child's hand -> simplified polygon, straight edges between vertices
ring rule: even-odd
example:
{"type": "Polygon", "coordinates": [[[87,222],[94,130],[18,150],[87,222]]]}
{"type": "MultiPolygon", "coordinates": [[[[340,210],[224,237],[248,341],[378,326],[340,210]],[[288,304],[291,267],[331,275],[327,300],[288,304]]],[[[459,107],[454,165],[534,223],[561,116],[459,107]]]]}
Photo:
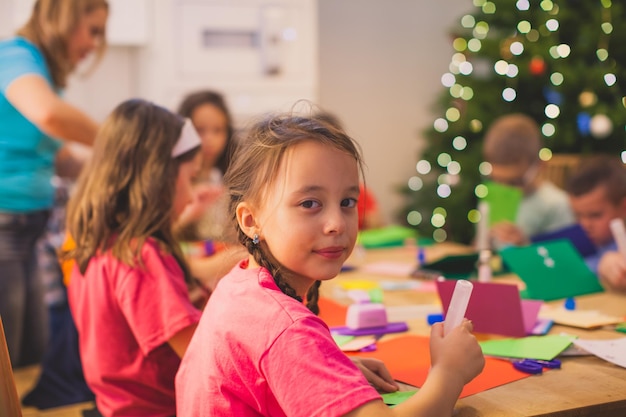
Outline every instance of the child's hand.
{"type": "Polygon", "coordinates": [[[463,323],[455,328],[445,337],[443,331],[443,323],[436,323],[431,327],[430,348],[432,368],[438,368],[448,374],[449,378],[455,378],[464,385],[470,381],[480,373],[484,367],[485,361],[483,353],[474,336],[471,332],[473,328],[472,323],[465,319],[463,323]]]}
{"type": "Polygon", "coordinates": [[[365,358],[349,357],[352,361],[362,372],[370,384],[378,390],[386,392],[396,392],[399,388],[397,384],[393,379],[383,362],[377,359],[371,358],[365,358]]]}
{"type": "Polygon", "coordinates": [[[612,251],[606,253],[602,256],[598,265],[598,274],[602,281],[604,282],[612,289],[620,291],[626,291],[626,261],[622,255],[618,252],[612,251]]]}
{"type": "Polygon", "coordinates": [[[178,222],[180,225],[184,225],[195,222],[202,217],[202,216],[211,205],[216,203],[223,193],[223,187],[218,185],[213,185],[199,184],[194,187],[194,193],[192,202],[187,205],[179,217],[178,222]]]}
{"type": "Polygon", "coordinates": [[[510,222],[506,221],[502,221],[493,225],[491,229],[491,237],[493,238],[501,244],[518,246],[527,244],[528,240],[522,231],[514,224],[510,222]]]}

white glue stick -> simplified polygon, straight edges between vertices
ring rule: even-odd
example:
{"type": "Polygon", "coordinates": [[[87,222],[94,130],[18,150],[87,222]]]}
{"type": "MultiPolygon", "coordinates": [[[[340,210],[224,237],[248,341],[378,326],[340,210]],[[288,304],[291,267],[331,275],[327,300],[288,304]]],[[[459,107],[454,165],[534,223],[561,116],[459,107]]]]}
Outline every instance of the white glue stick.
{"type": "Polygon", "coordinates": [[[619,251],[622,256],[626,259],[626,229],[623,220],[619,218],[616,218],[610,221],[610,228],[617,245],[619,251]]]}
{"type": "Polygon", "coordinates": [[[444,326],[444,337],[450,333],[450,331],[461,324],[464,318],[473,288],[473,284],[469,281],[465,280],[457,280],[454,291],[445,317],[444,326]]]}

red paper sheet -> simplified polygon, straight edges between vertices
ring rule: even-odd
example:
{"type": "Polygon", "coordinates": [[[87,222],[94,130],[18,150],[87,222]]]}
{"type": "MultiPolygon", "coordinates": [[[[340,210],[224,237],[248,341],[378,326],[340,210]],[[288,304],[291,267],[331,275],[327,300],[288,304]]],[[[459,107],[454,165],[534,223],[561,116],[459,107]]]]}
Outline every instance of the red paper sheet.
{"type": "MultiPolygon", "coordinates": [[[[377,343],[377,350],[373,352],[361,353],[348,353],[351,355],[376,358],[382,360],[396,380],[419,387],[423,385],[430,367],[429,338],[424,336],[406,335],[377,343]]],[[[488,357],[483,372],[465,386],[461,394],[461,398],[471,395],[530,376],[514,369],[510,362],[488,357]]],[[[344,326],[347,307],[341,305],[329,299],[321,298],[319,302],[320,310],[320,317],[330,326],[344,326]]]]}

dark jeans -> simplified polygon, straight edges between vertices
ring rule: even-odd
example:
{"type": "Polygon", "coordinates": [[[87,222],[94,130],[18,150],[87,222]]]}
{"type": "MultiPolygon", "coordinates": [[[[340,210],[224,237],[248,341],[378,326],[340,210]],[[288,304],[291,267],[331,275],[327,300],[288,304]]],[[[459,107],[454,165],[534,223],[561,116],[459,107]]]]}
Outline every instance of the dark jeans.
{"type": "Polygon", "coordinates": [[[78,335],[68,304],[63,304],[50,308],[51,328],[51,336],[42,362],[41,373],[37,382],[33,389],[24,396],[22,400],[23,405],[36,407],[40,409],[45,409],[84,402],[91,401],[95,398],[84,378],[79,352],[78,335]]]}
{"type": "Polygon", "coordinates": [[[49,211],[38,211],[33,213],[17,214],[0,212],[0,316],[3,322],[11,361],[14,368],[37,363],[41,360],[47,338],[48,327],[46,307],[43,296],[43,285],[38,277],[35,244],[45,229],[49,215],[49,211]]]}

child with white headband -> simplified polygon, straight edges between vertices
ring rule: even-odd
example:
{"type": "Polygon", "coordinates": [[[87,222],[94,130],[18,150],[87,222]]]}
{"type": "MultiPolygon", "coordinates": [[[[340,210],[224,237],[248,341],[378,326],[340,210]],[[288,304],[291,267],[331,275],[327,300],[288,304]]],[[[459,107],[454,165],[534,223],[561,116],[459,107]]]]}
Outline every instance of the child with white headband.
{"type": "Polygon", "coordinates": [[[65,252],[63,258],[74,262],[68,292],[71,311],[78,330],[80,351],[86,381],[96,396],[96,406],[104,416],[174,416],[175,410],[174,376],[201,315],[189,300],[186,284],[192,279],[180,249],[172,234],[172,223],[191,200],[192,181],[200,168],[200,139],[191,123],[163,108],[142,100],[133,99],[120,104],[105,121],[96,138],[93,159],[81,174],[76,191],[68,205],[68,231],[76,243],[75,248],[65,252]]]}

